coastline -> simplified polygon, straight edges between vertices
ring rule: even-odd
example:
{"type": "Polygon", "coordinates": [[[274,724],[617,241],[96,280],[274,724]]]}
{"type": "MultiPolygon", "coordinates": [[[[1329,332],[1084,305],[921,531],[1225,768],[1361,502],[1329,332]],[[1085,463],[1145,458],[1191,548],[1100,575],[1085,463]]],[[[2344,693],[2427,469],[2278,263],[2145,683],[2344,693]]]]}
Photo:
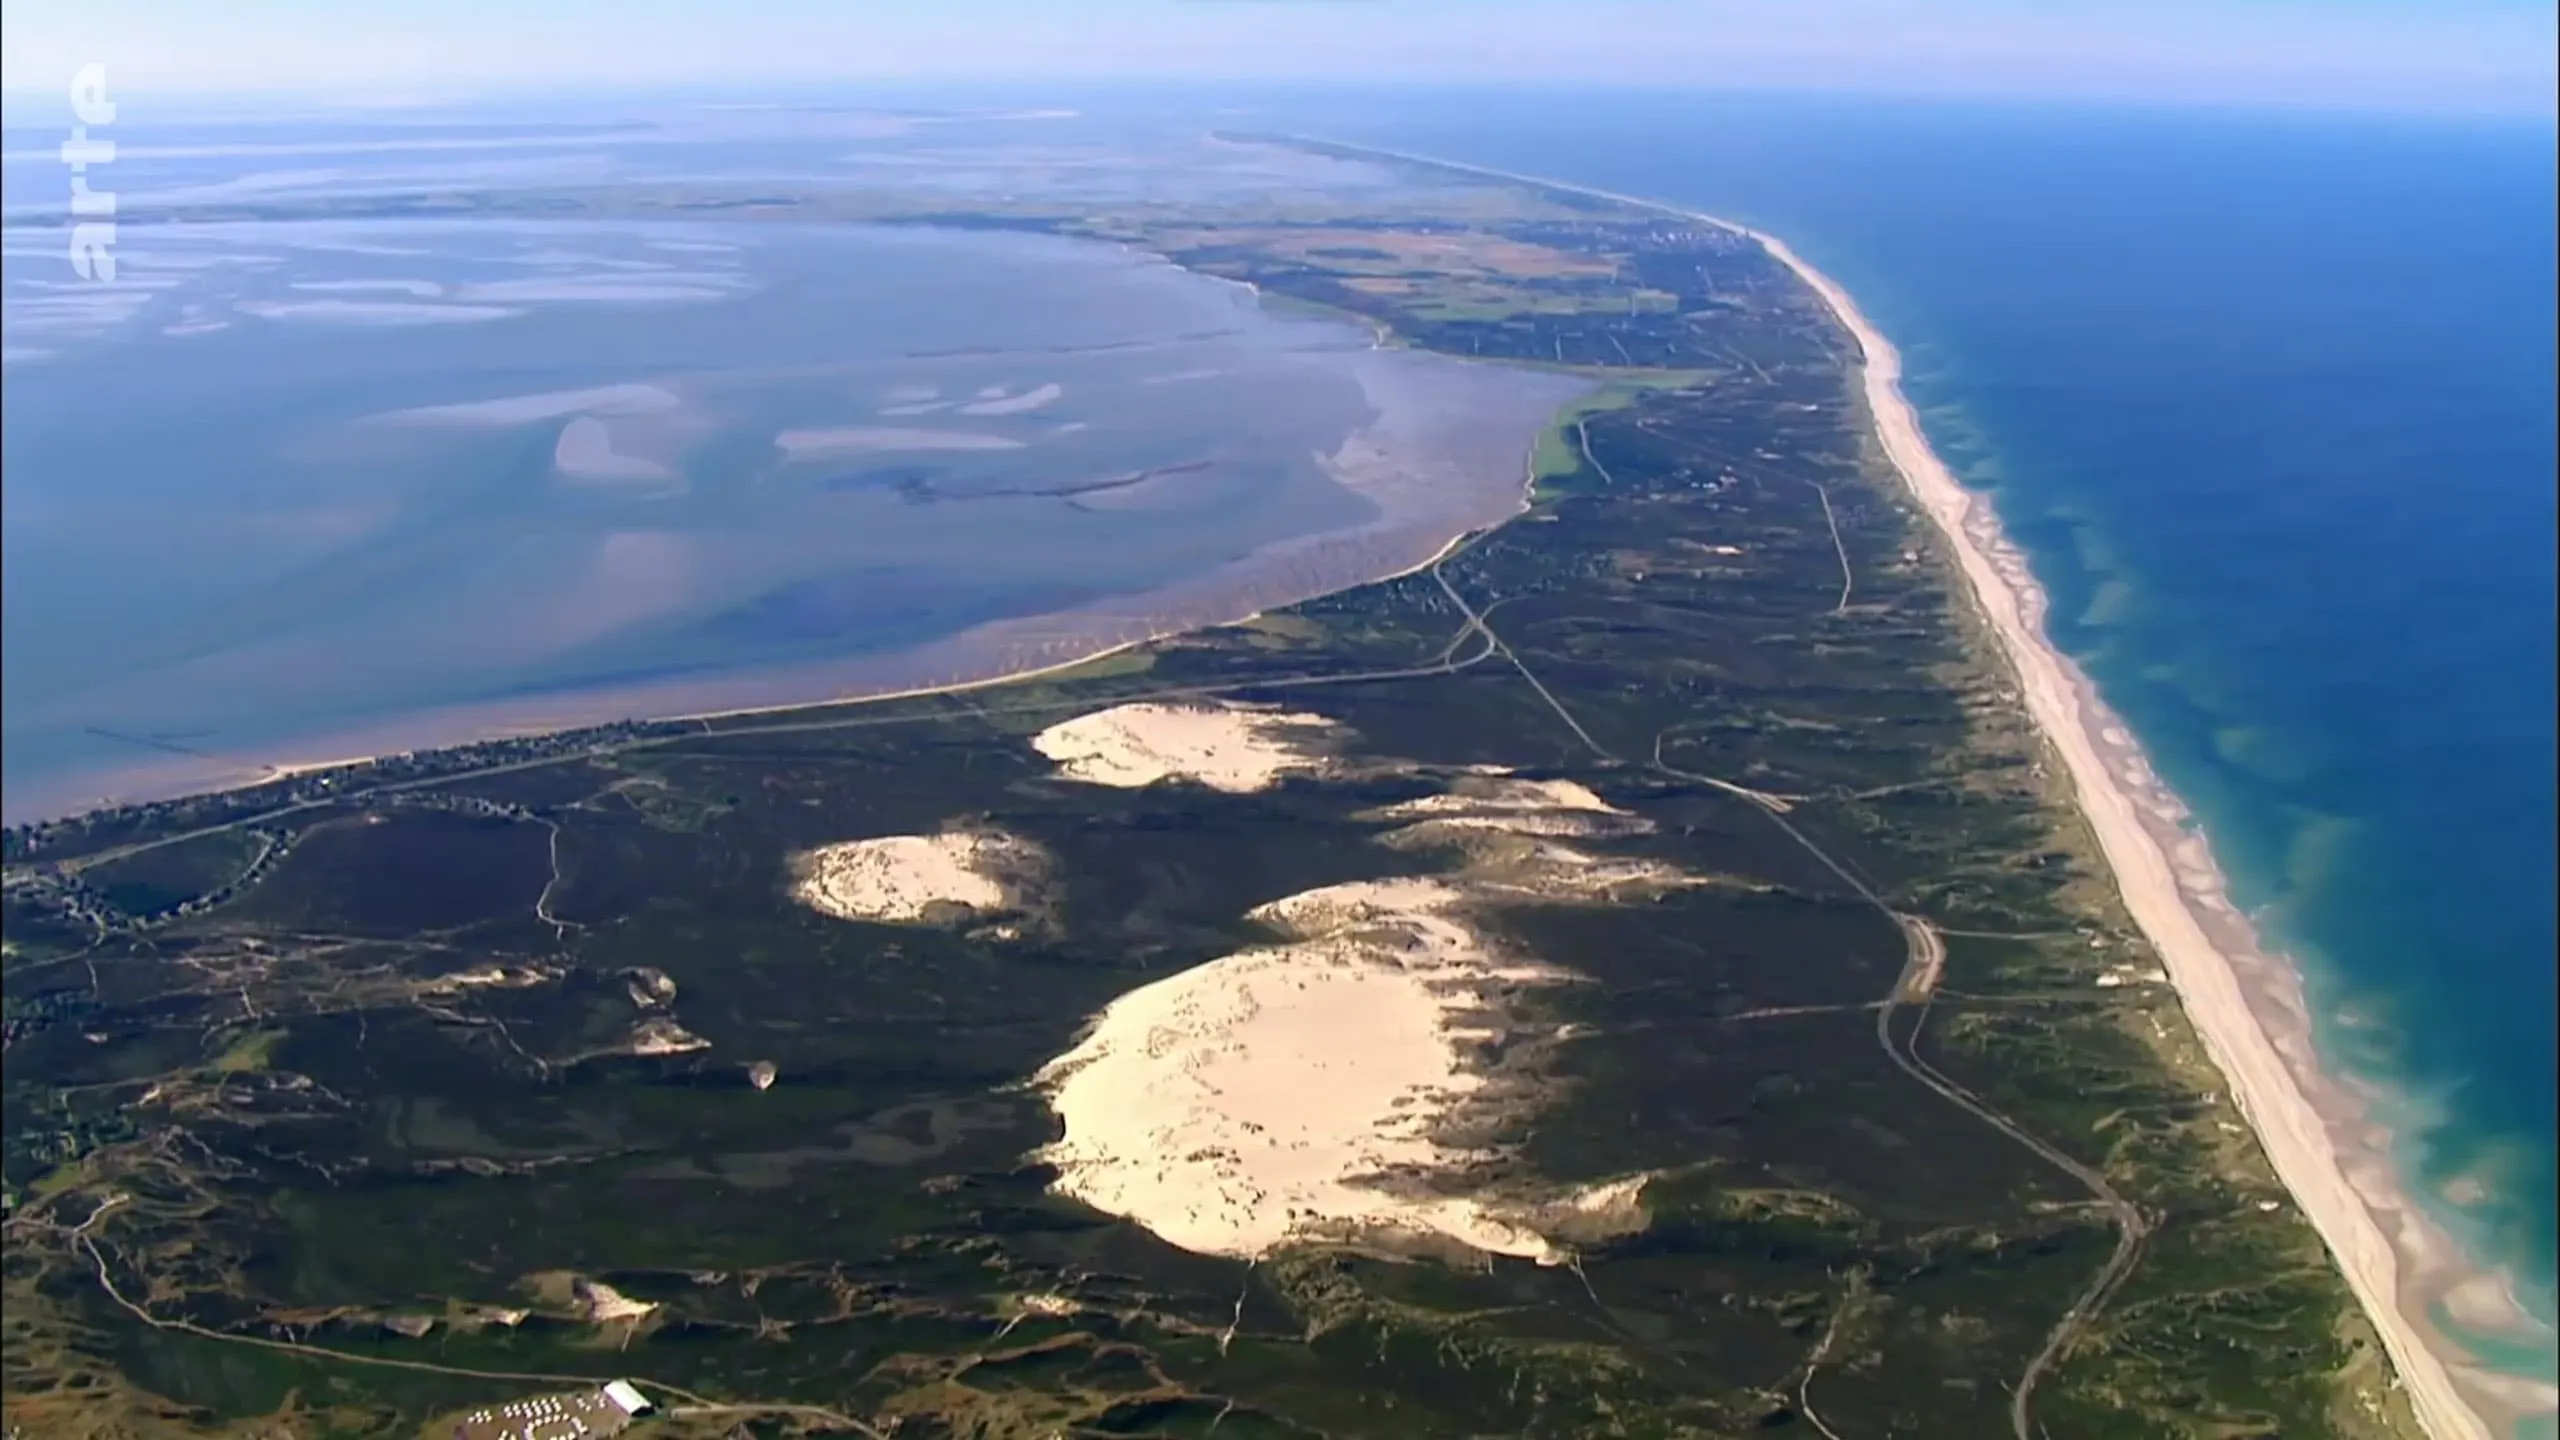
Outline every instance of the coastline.
{"type": "MultiPolygon", "coordinates": [[[[1965,489],[1935,455],[1900,385],[1900,357],[1843,290],[1774,237],[1697,212],[1497,171],[1479,173],[1607,198],[1747,235],[1808,284],[1861,347],[1863,392],[1884,454],[1945,540],[1980,614],[2016,673],[2030,712],[2072,779],[2075,802],[2098,840],[2134,920],[2158,952],[2191,1021],[2285,1185],[2320,1233],[2380,1335],[2426,1429],[2438,1439],[2512,1433],[2514,1416],[2548,1410],[2551,1397],[2534,1384],[2486,1371],[2468,1360],[2432,1316],[2436,1306],[2459,1314],[2487,1280],[2404,1192],[2367,1103],[2346,1082],[2319,1070],[2299,976],[2283,958],[2267,954],[2229,898],[2205,840],[2188,828],[2186,809],[2152,772],[2142,750],[2078,666],[2043,637],[2046,597],[1985,498],[1965,489]]],[[[1035,678],[1224,620],[1167,617],[1126,638],[1077,637],[1092,650],[1023,669],[998,664],[974,676],[834,699],[777,701],[668,717],[708,719],[966,691],[1035,678]]],[[[271,766],[247,785],[359,760],[271,766]]],[[[1463,530],[1400,574],[1428,565],[1473,532],[1463,530]]],[[[1479,169],[1413,156],[1399,158],[1446,168],[1479,169]]],[[[1332,589],[1393,578],[1371,575],[1332,589]]]]}
{"type": "Polygon", "coordinates": [[[2434,1440],[2493,1440],[2560,1409],[2560,1391],[2542,1380],[2498,1372],[2473,1359],[2436,1315],[2491,1331],[2539,1328],[2515,1301],[2504,1276],[2475,1262],[2405,1189],[2369,1088],[2321,1069],[2300,972],[2262,947],[2183,801],[2158,778],[2138,742],[2078,665],[2045,638],[2046,595],[1986,497],[1965,489],[1934,452],[1901,386],[1900,355],[1841,287],[1774,236],[1718,216],[1633,195],[1434,157],[1307,137],[1290,137],[1320,147],[1595,198],[1722,229],[1753,241],[1808,285],[1861,348],[1862,391],[1880,448],[1961,569],[1977,613],[2017,675],[2030,715],[2070,777],[2075,803],[2098,842],[2132,918],[2159,956],[2185,1013],[2281,1181],[2314,1226],[2381,1339],[2422,1426],[2434,1440]]]}
{"type": "Polygon", "coordinates": [[[2491,1372],[2470,1359],[2433,1319],[2433,1308],[2477,1296],[2482,1279],[2451,1238],[2407,1196],[2365,1099],[2319,1068],[2299,973],[2262,948],[2183,803],[2157,778],[2141,748],[2080,667],[2048,642],[2042,630],[2047,598],[1985,497],[1964,488],[1934,453],[1900,384],[1900,356],[1840,287],[1773,236],[1706,215],[1679,213],[1750,236],[1814,290],[1861,347],[1864,397],[1883,453],[1950,548],[1979,613],[2017,674],[2030,714],[2057,754],[2133,919],[2159,955],[2191,1023],[2284,1184],[2318,1231],[2381,1337],[2423,1427],[2439,1440],[2513,1434],[2520,1418],[2548,1412],[2554,1399],[2539,1383],[2491,1372]]]}
{"type": "Polygon", "coordinates": [[[1064,611],[989,621],[859,667],[873,679],[832,667],[807,667],[693,687],[663,686],[549,697],[548,714],[530,714],[521,706],[449,707],[366,728],[304,737],[233,757],[175,760],[116,772],[117,792],[62,801],[49,792],[24,814],[12,809],[7,824],[48,824],[106,810],[222,795],[331,771],[350,770],[413,754],[625,723],[676,724],[712,722],[956,694],[1037,680],[1196,631],[1240,624],[1276,609],[1425,571],[1476,536],[1527,511],[1536,482],[1534,433],[1514,468],[1482,480],[1480,502],[1463,513],[1424,517],[1394,509],[1394,493],[1365,491],[1390,507],[1358,529],[1277,541],[1217,569],[1157,589],[1064,611]]]}
{"type": "MultiPolygon", "coordinates": [[[[689,723],[962,692],[1070,669],[1140,646],[1411,573],[1434,562],[1466,536],[1502,524],[1524,509],[1534,480],[1528,456],[1554,412],[1595,387],[1593,381],[1522,369],[1507,377],[1492,412],[1454,408],[1410,353],[1371,346],[1352,355],[1351,369],[1377,413],[1316,462],[1337,485],[1369,506],[1372,513],[1351,526],[1270,540],[1211,567],[1136,591],[1102,596],[1061,610],[994,618],[890,651],[782,666],[439,706],[243,746],[225,755],[187,754],[12,782],[0,820],[11,826],[50,823],[111,809],[222,794],[396,756],[629,723],[689,723]],[[1534,411],[1534,422],[1498,423],[1534,411]]],[[[1471,364],[1460,357],[1436,357],[1451,375],[1471,364]]]]}

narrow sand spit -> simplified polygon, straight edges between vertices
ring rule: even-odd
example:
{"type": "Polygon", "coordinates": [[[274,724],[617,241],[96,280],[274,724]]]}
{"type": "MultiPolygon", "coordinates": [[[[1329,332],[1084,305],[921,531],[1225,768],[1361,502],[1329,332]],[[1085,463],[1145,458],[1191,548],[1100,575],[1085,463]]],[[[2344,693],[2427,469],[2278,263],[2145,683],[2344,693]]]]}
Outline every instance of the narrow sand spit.
{"type": "Polygon", "coordinates": [[[1463,886],[1432,878],[1338,885],[1281,900],[1252,913],[1290,939],[1225,957],[1124,995],[1105,1010],[1081,1044],[1039,1072],[1066,1134],[1038,1157],[1060,1168],[1059,1190],[1195,1253],[1254,1258],[1288,1242],[1436,1236],[1481,1251],[1558,1262],[1565,1254],[1531,1225],[1615,1216],[1621,1225],[1644,1223],[1628,1181],[1537,1205],[1434,1192],[1422,1178],[1487,1158],[1443,1138],[1451,1124],[1499,1103],[1496,1081],[1470,1060],[1470,1048],[1503,1032],[1504,995],[1518,987],[1565,983],[1566,973],[1506,955],[1467,920],[1472,898],[1463,886]]]}
{"type": "Polygon", "coordinates": [[[1899,389],[1899,356],[1842,289],[1772,237],[1745,230],[1820,295],[1863,348],[1865,394],[1883,449],[1950,546],[1988,623],[2018,674],[2030,710],[2063,761],[2133,916],[2162,959],[2170,982],[2285,1184],[2324,1238],[2382,1337],[2421,1422],[2439,1440],[2511,1434],[2522,1416],[2550,1413],[2560,1396],[2542,1383],[2492,1372],[2470,1362],[2430,1319],[2430,1307],[2454,1299],[2476,1273],[2450,1238],[2404,1194],[2382,1135],[2358,1099],[2318,1067],[2299,977],[2284,960],[2266,954],[2234,905],[2203,839],[2184,828],[2185,808],[2156,778],[2137,745],[2076,666],[2043,638],[2046,597],[1988,505],[1961,486],[1929,447],[1917,416],[1899,389]]]}
{"type": "Polygon", "coordinates": [[[1185,779],[1231,794],[1266,789],[1287,775],[1323,773],[1329,763],[1315,746],[1340,734],[1336,723],[1311,714],[1262,711],[1230,706],[1134,703],[1084,715],[1043,730],[1031,743],[1072,780],[1134,789],[1168,779],[1185,779]]]}
{"type": "Polygon", "coordinates": [[[931,906],[948,904],[986,913],[1019,908],[1026,883],[1044,858],[1030,842],[992,830],[954,830],[932,835],[887,836],[829,845],[794,858],[793,898],[821,912],[841,919],[914,924],[928,919],[931,906]]]}

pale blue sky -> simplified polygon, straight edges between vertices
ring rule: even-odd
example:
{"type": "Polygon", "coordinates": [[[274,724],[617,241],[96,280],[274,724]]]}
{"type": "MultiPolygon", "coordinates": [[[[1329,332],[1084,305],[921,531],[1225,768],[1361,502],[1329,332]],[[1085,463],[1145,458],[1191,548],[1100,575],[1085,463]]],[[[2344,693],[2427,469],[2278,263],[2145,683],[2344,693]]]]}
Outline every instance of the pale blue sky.
{"type": "Polygon", "coordinates": [[[84,62],[105,61],[116,89],[418,95],[691,82],[736,88],[842,79],[1197,79],[1413,81],[1605,80],[1776,88],[2551,113],[2560,33],[2555,0],[831,0],[6,0],[4,85],[13,90],[55,90],[84,62]]]}

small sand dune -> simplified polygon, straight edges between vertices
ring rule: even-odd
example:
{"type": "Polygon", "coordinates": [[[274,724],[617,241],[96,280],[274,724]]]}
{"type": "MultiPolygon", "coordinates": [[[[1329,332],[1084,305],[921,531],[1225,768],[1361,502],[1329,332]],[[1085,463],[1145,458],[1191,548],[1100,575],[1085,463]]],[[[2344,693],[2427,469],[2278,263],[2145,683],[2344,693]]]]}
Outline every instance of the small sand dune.
{"type": "Polygon", "coordinates": [[[633,1029],[627,1049],[631,1055],[646,1057],[665,1056],[689,1053],[710,1048],[710,1042],[691,1032],[670,1019],[657,1018],[642,1021],[633,1029]]]}
{"type": "Polygon", "coordinates": [[[994,831],[958,830],[931,835],[877,837],[827,846],[795,858],[794,898],[827,915],[842,919],[911,924],[928,920],[931,906],[954,905],[985,913],[1020,908],[1030,877],[1040,869],[1044,857],[1030,842],[994,831]]]}
{"type": "Polygon", "coordinates": [[[590,1322],[602,1324],[618,1321],[644,1319],[659,1308],[655,1302],[633,1300],[611,1286],[599,1281],[580,1279],[575,1284],[573,1293],[590,1322]]]}
{"type": "Polygon", "coordinates": [[[642,383],[627,383],[577,390],[546,392],[479,401],[414,408],[385,413],[375,418],[388,422],[446,424],[477,426],[509,426],[584,414],[620,416],[663,413],[681,409],[681,397],[659,386],[642,383]]]}
{"type": "Polygon", "coordinates": [[[1131,789],[1170,779],[1184,779],[1230,794],[1264,790],[1290,774],[1322,774],[1332,762],[1316,747],[1340,733],[1340,726],[1318,715],[1253,710],[1230,706],[1135,703],[1081,716],[1041,731],[1031,743],[1070,779],[1131,789]]]}
{"type": "Polygon", "coordinates": [[[1484,830],[1523,835],[1593,836],[1641,833],[1650,828],[1645,821],[1609,804],[1585,786],[1569,780],[1535,780],[1472,774],[1458,778],[1450,791],[1392,805],[1376,813],[1379,819],[1410,822],[1417,831],[1484,830]]]}

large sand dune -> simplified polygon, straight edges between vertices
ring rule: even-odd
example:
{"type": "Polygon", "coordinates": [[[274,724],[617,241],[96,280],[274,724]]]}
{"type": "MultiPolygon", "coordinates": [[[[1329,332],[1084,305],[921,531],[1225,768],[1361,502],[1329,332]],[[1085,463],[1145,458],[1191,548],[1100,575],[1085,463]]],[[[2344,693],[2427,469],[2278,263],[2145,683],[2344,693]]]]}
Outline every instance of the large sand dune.
{"type": "MultiPolygon", "coordinates": [[[[1143,987],[1110,1004],[1078,1045],[1039,1073],[1066,1133],[1040,1157],[1060,1168],[1058,1189],[1193,1252],[1251,1258],[1290,1243],[1421,1237],[1481,1252],[1561,1261],[1574,1238],[1642,1227],[1641,1176],[1576,1188],[1545,1185],[1506,1173],[1477,1137],[1535,1111],[1538,1076],[1486,1060],[1486,1042],[1542,1030],[1521,1008],[1523,994],[1576,979],[1502,941],[1485,924],[1492,903],[1581,903],[1633,884],[1678,885],[1686,878],[1644,862],[1610,861],[1525,838],[1500,856],[1472,850],[1455,874],[1329,885],[1263,905],[1249,916],[1283,936],[1143,987]]],[[[1523,823],[1556,812],[1620,814],[1579,785],[1523,783],[1477,792],[1523,823]]]]}

